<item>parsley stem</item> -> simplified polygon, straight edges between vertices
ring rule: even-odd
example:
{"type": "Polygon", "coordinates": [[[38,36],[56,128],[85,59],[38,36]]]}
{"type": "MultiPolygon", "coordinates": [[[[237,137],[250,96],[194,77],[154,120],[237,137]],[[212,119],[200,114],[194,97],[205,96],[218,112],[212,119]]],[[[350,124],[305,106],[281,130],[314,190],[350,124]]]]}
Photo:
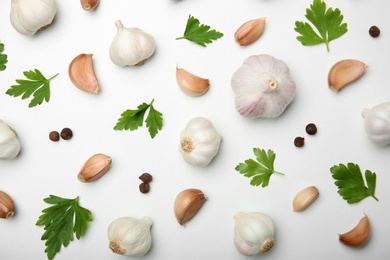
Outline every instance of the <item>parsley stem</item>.
{"type": "Polygon", "coordinates": [[[371,196],[377,201],[379,201],[379,199],[374,195],[371,196]]]}
{"type": "Polygon", "coordinates": [[[56,74],[47,80],[49,81],[56,77],[59,73],[56,74]]]}
{"type": "Polygon", "coordinates": [[[282,175],[284,175],[284,173],[276,171],[274,171],[274,173],[282,175]]]}

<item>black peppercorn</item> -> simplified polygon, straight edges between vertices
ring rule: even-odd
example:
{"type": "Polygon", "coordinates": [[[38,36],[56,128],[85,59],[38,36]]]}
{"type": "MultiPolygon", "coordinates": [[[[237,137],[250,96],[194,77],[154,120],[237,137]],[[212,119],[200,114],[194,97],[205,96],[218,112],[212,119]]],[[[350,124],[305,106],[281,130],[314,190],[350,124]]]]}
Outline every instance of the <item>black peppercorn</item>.
{"type": "Polygon", "coordinates": [[[307,134],[312,135],[316,134],[317,132],[317,128],[315,124],[313,123],[311,123],[307,125],[305,129],[307,134]]]}
{"type": "Polygon", "coordinates": [[[143,182],[139,185],[139,189],[141,193],[148,193],[150,191],[150,187],[148,183],[143,182]]]}
{"type": "Polygon", "coordinates": [[[69,128],[64,128],[63,130],[62,128],[61,134],[61,138],[65,140],[70,140],[72,138],[73,134],[72,130],[69,128]]]}
{"type": "Polygon", "coordinates": [[[148,173],[143,173],[140,177],[139,175],[139,179],[145,183],[148,183],[152,181],[152,175],[151,175],[148,173]]]}
{"type": "Polygon", "coordinates": [[[296,147],[300,147],[304,146],[304,138],[302,137],[296,137],[294,140],[294,144],[296,147]]]}
{"type": "Polygon", "coordinates": [[[58,141],[60,138],[60,134],[56,131],[51,131],[49,134],[49,139],[52,141],[58,141]]]}
{"type": "Polygon", "coordinates": [[[371,26],[369,30],[369,32],[370,36],[374,37],[378,37],[380,34],[380,30],[377,26],[373,25],[375,26],[371,26]]]}

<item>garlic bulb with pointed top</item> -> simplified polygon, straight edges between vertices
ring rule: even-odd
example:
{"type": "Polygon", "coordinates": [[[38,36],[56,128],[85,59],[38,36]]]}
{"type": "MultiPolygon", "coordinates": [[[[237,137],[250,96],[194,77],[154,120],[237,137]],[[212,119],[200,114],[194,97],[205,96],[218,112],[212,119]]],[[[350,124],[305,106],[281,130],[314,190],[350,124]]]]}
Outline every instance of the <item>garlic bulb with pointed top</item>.
{"type": "Polygon", "coordinates": [[[266,54],[252,55],[246,59],[240,68],[236,70],[231,79],[231,86],[235,95],[235,105],[237,110],[241,115],[252,119],[262,117],[272,118],[281,115],[289,104],[292,102],[296,94],[296,86],[290,74],[289,68],[286,63],[271,56],[266,54]]]}
{"type": "Polygon", "coordinates": [[[19,154],[21,146],[17,136],[14,130],[9,127],[6,123],[1,120],[0,121],[0,160],[10,160],[14,158],[19,154]]]}

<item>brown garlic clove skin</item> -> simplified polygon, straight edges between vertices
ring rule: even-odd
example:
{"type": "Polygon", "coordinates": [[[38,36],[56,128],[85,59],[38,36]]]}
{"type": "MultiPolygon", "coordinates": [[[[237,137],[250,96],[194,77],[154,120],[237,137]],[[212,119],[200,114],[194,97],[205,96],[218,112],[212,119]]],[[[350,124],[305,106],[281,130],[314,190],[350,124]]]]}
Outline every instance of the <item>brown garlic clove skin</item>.
{"type": "Polygon", "coordinates": [[[91,11],[95,9],[98,5],[99,4],[99,0],[80,0],[80,3],[83,9],[83,10],[87,11],[91,11]]]}
{"type": "Polygon", "coordinates": [[[15,212],[15,206],[13,201],[9,195],[2,191],[0,191],[0,218],[7,219],[8,219],[14,216],[15,212]]]}
{"type": "Polygon", "coordinates": [[[176,67],[176,76],[177,82],[179,86],[182,90],[185,93],[190,96],[199,96],[205,94],[209,89],[210,84],[208,79],[205,79],[197,76],[181,68],[176,67]]]}
{"type": "Polygon", "coordinates": [[[250,20],[241,25],[235,33],[234,36],[236,42],[241,46],[245,46],[250,44],[259,39],[262,34],[263,34],[265,27],[265,22],[266,18],[262,17],[264,18],[261,18],[250,20]]]}
{"type": "Polygon", "coordinates": [[[354,82],[362,76],[365,72],[368,66],[362,62],[357,60],[349,59],[345,59],[347,60],[342,60],[334,64],[331,68],[328,74],[328,84],[331,89],[337,92],[342,88],[350,83],[354,82]]]}
{"type": "Polygon", "coordinates": [[[90,182],[95,181],[104,175],[107,171],[111,165],[112,161],[111,157],[108,156],[100,153],[94,155],[87,160],[82,167],[78,175],[78,177],[79,181],[84,182],[90,182]]]}
{"type": "Polygon", "coordinates": [[[350,247],[357,248],[365,246],[368,242],[371,236],[371,229],[369,220],[366,214],[353,229],[348,232],[343,234],[339,234],[339,241],[344,244],[350,247]]]}
{"type": "Polygon", "coordinates": [[[310,205],[317,199],[319,195],[319,191],[318,190],[315,186],[309,186],[298,192],[294,198],[293,203],[293,210],[296,212],[300,212],[304,210],[310,205]]]}
{"type": "Polygon", "coordinates": [[[92,58],[93,54],[80,54],[72,60],[69,66],[68,73],[71,80],[74,85],[80,89],[87,92],[97,94],[100,90],[100,86],[94,71],[92,58]]]}
{"type": "Polygon", "coordinates": [[[180,192],[177,196],[175,200],[174,206],[174,210],[175,216],[179,224],[182,225],[192,219],[200,209],[203,205],[207,198],[201,190],[197,189],[187,189],[180,192]]]}

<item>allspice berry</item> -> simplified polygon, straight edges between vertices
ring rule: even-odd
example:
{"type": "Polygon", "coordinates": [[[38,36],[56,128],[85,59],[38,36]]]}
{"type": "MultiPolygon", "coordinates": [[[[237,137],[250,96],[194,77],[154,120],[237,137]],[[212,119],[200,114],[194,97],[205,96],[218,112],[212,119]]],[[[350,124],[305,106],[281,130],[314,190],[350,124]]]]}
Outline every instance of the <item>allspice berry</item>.
{"type": "Polygon", "coordinates": [[[313,123],[311,123],[307,125],[305,129],[307,134],[312,135],[316,134],[317,132],[317,128],[315,124],[313,123]]]}
{"type": "Polygon", "coordinates": [[[148,173],[143,173],[140,177],[139,175],[139,179],[145,183],[148,183],[152,181],[152,175],[151,175],[148,173]]]}
{"type": "Polygon", "coordinates": [[[143,182],[139,185],[139,189],[141,193],[148,193],[150,190],[150,185],[147,183],[143,182]]]}
{"type": "Polygon", "coordinates": [[[58,142],[60,138],[60,134],[56,131],[51,131],[49,134],[49,138],[50,140],[56,142],[57,140],[58,142]]]}
{"type": "Polygon", "coordinates": [[[377,26],[373,25],[375,26],[371,26],[369,30],[370,37],[371,36],[375,38],[379,36],[380,34],[380,30],[377,26]]]}
{"type": "Polygon", "coordinates": [[[61,134],[61,138],[65,140],[70,140],[72,138],[73,134],[72,130],[71,129],[66,127],[67,128],[62,129],[61,134]]]}
{"type": "Polygon", "coordinates": [[[304,145],[304,138],[302,137],[296,137],[294,140],[294,145],[297,147],[303,147],[304,145]]]}

